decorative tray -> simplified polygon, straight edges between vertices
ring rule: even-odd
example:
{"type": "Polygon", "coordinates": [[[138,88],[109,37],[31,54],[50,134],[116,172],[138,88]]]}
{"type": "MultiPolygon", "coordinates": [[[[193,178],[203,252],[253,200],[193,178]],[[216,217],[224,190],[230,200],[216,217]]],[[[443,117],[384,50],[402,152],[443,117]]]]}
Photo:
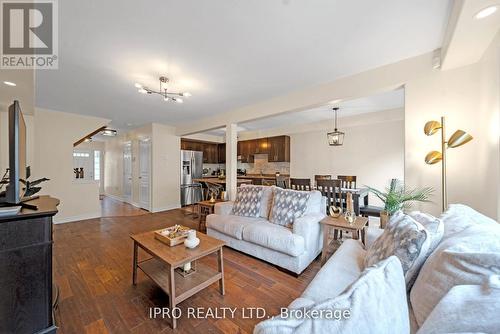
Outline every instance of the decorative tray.
{"type": "Polygon", "coordinates": [[[186,238],[187,238],[188,232],[190,228],[180,225],[176,225],[174,226],[155,231],[154,234],[156,239],[170,246],[174,246],[183,243],[186,238]]]}

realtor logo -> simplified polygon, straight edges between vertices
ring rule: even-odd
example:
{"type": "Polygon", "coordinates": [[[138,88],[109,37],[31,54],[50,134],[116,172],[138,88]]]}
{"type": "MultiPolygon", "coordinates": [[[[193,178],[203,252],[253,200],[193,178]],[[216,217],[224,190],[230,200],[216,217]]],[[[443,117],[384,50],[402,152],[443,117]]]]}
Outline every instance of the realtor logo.
{"type": "Polygon", "coordinates": [[[10,1],[5,0],[0,1],[1,12],[0,16],[2,20],[1,29],[1,64],[0,68],[7,69],[57,69],[58,65],[57,3],[53,0],[25,1],[10,1]]]}

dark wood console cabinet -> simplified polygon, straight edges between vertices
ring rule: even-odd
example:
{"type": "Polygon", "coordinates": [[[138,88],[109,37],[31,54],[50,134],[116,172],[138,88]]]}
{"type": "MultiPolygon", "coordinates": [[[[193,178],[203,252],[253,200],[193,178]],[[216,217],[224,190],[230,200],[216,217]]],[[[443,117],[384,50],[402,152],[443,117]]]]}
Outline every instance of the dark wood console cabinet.
{"type": "Polygon", "coordinates": [[[0,333],[14,333],[19,334],[30,333],[55,333],[57,329],[53,321],[52,248],[52,218],[57,212],[58,200],[45,195],[28,203],[38,206],[38,211],[24,209],[16,216],[0,217],[0,333]]]}

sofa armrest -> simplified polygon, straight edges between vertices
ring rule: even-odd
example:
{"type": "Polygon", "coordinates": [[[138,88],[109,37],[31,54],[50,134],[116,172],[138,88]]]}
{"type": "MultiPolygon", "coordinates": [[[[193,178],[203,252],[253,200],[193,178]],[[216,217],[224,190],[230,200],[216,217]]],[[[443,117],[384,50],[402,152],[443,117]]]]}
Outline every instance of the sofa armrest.
{"type": "Polygon", "coordinates": [[[303,237],[305,242],[305,246],[308,250],[317,246],[317,245],[321,246],[322,239],[321,230],[321,226],[320,222],[326,215],[322,213],[310,213],[294,220],[292,232],[303,237]]]}
{"type": "Polygon", "coordinates": [[[369,227],[369,226],[365,228],[365,241],[364,239],[365,249],[367,249],[371,247],[371,246],[378,237],[383,233],[384,229],[383,229],[376,227],[369,227]]]}
{"type": "Polygon", "coordinates": [[[234,202],[232,201],[228,201],[226,202],[222,202],[216,203],[214,209],[214,213],[220,215],[230,215],[231,212],[233,207],[234,202]]]}

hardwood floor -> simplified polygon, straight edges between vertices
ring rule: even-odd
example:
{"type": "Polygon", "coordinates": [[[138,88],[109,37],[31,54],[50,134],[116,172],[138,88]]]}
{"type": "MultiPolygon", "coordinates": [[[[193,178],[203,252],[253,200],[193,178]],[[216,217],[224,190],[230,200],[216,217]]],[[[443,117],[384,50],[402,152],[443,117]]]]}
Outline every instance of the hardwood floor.
{"type": "MultiPolygon", "coordinates": [[[[268,315],[274,315],[300,295],[319,269],[319,260],[314,261],[304,273],[297,278],[279,270],[274,266],[226,247],[224,251],[225,284],[226,294],[220,296],[217,283],[179,304],[185,315],[187,307],[238,307],[234,318],[216,319],[188,319],[184,317],[178,319],[178,327],[175,331],[170,328],[170,319],[149,318],[149,307],[168,307],[168,296],[139,270],[137,287],[132,286],[132,242],[128,235],[181,223],[196,229],[198,221],[180,209],[153,214],[135,211],[126,204],[110,200],[103,203],[109,212],[120,213],[118,216],[54,225],[54,279],[60,290],[59,304],[56,314],[56,322],[60,328],[59,333],[186,333],[251,333],[259,319],[243,319],[240,309],[244,307],[263,307],[268,315]]],[[[201,260],[210,265],[216,266],[215,255],[201,260]]],[[[145,254],[140,252],[141,258],[146,258],[145,254]]]]}

